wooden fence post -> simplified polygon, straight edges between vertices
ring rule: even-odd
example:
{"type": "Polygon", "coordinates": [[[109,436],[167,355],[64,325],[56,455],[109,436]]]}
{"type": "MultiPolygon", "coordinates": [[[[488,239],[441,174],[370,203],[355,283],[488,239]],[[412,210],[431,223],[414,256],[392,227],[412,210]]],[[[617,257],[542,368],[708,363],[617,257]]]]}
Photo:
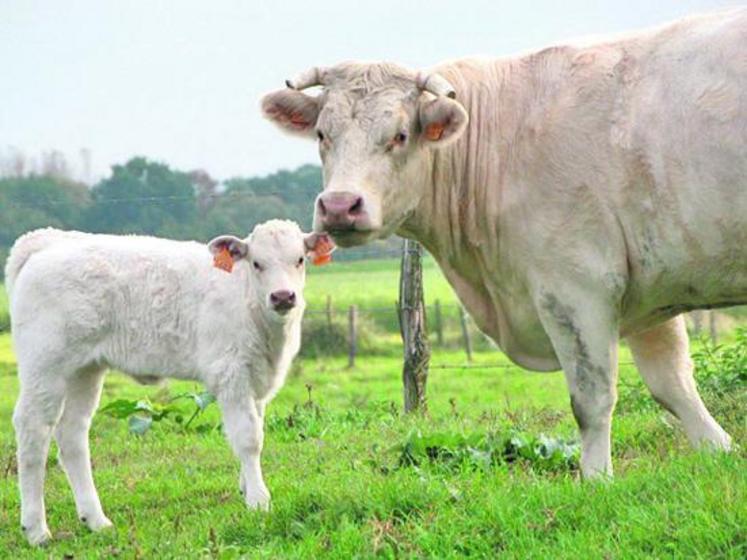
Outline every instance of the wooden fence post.
{"type": "Polygon", "coordinates": [[[690,317],[692,318],[693,324],[693,330],[695,335],[699,335],[702,329],[703,313],[705,313],[701,310],[695,310],[690,313],[690,317]]]}
{"type": "Polygon", "coordinates": [[[400,280],[399,313],[400,327],[404,348],[403,378],[404,392],[404,412],[419,410],[424,412],[427,408],[426,387],[430,357],[430,346],[427,335],[427,326],[423,293],[422,260],[423,248],[417,241],[405,240],[402,255],[400,280]]]}
{"type": "Polygon", "coordinates": [[[355,305],[350,305],[348,314],[349,340],[348,368],[353,368],[355,365],[355,361],[357,350],[357,310],[355,305]]]}
{"type": "Polygon", "coordinates": [[[459,304],[459,312],[462,335],[465,347],[468,362],[472,362],[472,345],[471,336],[468,327],[467,322],[467,318],[466,313],[463,307],[459,304]]]}
{"type": "Polygon", "coordinates": [[[716,313],[712,310],[708,310],[709,322],[709,327],[711,340],[713,344],[717,344],[718,337],[717,326],[717,320],[716,313]]]}
{"type": "Polygon", "coordinates": [[[329,331],[332,331],[333,325],[332,299],[331,295],[328,294],[326,297],[326,303],[325,312],[327,324],[329,331]]]}
{"type": "Polygon", "coordinates": [[[437,344],[439,347],[443,347],[443,329],[441,307],[440,300],[436,299],[434,303],[435,327],[436,330],[437,344]]]}

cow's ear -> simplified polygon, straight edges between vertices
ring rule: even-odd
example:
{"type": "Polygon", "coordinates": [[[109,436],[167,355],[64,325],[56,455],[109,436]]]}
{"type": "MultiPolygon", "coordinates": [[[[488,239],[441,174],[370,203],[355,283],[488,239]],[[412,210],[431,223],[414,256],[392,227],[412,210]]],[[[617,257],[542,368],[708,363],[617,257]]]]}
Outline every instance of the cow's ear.
{"type": "Polygon", "coordinates": [[[247,242],[231,235],[223,235],[215,238],[208,243],[208,249],[213,256],[215,256],[226,249],[234,261],[248,257],[249,250],[247,242]]]}
{"type": "Polygon", "coordinates": [[[420,106],[419,117],[422,141],[428,145],[439,148],[447,145],[457,140],[465,130],[469,120],[468,114],[461,104],[451,98],[440,96],[432,100],[423,102],[420,106]]]}
{"type": "Polygon", "coordinates": [[[316,123],[320,109],[320,104],[318,99],[293,89],[289,88],[266,94],[260,102],[263,115],[283,130],[300,136],[314,137],[316,123]]]}

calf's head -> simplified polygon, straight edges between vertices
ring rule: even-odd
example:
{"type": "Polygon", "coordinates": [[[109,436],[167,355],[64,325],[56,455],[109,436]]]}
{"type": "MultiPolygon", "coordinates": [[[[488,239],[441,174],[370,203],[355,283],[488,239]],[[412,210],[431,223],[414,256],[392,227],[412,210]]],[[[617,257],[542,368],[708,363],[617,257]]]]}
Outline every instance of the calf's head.
{"type": "Polygon", "coordinates": [[[385,237],[397,229],[421,200],[430,177],[433,163],[432,150],[442,148],[459,139],[468,122],[467,112],[455,99],[455,89],[439,74],[416,74],[392,64],[369,64],[347,63],[326,69],[314,68],[287,82],[287,88],[266,95],[262,100],[262,110],[265,116],[284,130],[317,141],[323,166],[324,188],[315,203],[314,230],[331,232],[338,244],[345,246],[359,245],[375,238],[385,237]],[[310,86],[322,86],[321,94],[313,96],[301,91],[310,86]]]}
{"type": "MultiPolygon", "coordinates": [[[[208,248],[212,255],[229,255],[231,263],[242,264],[247,270],[254,299],[274,317],[285,317],[294,309],[303,309],[304,305],[303,290],[305,282],[305,262],[307,257],[316,258],[328,254],[335,246],[325,233],[303,233],[295,222],[280,220],[272,220],[256,226],[251,234],[245,240],[229,235],[219,236],[208,243],[208,248]]],[[[231,272],[233,266],[229,265],[226,269],[231,272]]]]}

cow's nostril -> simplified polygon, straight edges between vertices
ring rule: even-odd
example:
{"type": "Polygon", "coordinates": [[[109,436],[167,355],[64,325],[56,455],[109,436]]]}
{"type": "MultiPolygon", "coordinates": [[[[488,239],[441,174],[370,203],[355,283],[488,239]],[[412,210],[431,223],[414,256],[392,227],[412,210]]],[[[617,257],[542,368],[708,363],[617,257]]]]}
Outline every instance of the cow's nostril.
{"type": "Polygon", "coordinates": [[[327,212],[326,206],[325,206],[323,201],[320,197],[317,202],[318,208],[319,211],[322,216],[326,216],[327,212]]]}
{"type": "Polygon", "coordinates": [[[350,208],[349,210],[349,214],[354,215],[360,214],[362,212],[363,206],[363,201],[362,197],[357,197],[356,201],[354,203],[350,208]]]}

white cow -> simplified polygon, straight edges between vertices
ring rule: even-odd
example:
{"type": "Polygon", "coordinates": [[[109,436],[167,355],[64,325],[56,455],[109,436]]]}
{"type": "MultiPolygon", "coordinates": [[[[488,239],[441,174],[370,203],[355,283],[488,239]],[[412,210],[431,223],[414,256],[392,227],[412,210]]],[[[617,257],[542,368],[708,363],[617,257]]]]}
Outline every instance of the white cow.
{"type": "Polygon", "coordinates": [[[88,446],[88,431],[100,396],[105,370],[113,366],[145,382],[164,377],[202,381],[215,396],[222,409],[225,434],[241,463],[240,488],[249,507],[265,507],[271,498],[261,474],[260,460],[263,438],[263,417],[266,404],[281,387],[292,360],[298,350],[304,305],[305,257],[329,248],[325,234],[303,234],[294,222],[274,220],[257,226],[247,239],[219,236],[207,245],[148,237],[100,235],[45,229],[25,234],[13,245],[6,269],[14,343],[21,388],[13,418],[17,436],[22,528],[31,544],[39,544],[49,539],[43,495],[46,459],[51,436],[56,438],[62,463],[73,491],[79,518],[94,532],[112,524],[103,512],[93,481],[88,446]],[[233,261],[231,273],[213,266],[211,254],[233,261]]]}
{"type": "Polygon", "coordinates": [[[626,337],[640,372],[655,398],[680,418],[692,444],[728,448],[731,440],[706,410],[695,388],[682,311],[747,303],[747,9],[738,9],[686,19],[669,25],[584,46],[565,45],[514,58],[452,61],[422,75],[393,64],[344,63],[328,68],[312,68],[262,100],[263,113],[283,130],[318,141],[326,183],[316,205],[315,228],[331,232],[339,245],[356,245],[395,233],[421,241],[437,261],[477,324],[517,363],[534,370],[564,369],[582,439],[581,467],[585,476],[611,475],[610,425],[616,399],[617,353],[619,337],[626,337]],[[323,86],[317,96],[300,91],[311,86],[323,86]]]}

